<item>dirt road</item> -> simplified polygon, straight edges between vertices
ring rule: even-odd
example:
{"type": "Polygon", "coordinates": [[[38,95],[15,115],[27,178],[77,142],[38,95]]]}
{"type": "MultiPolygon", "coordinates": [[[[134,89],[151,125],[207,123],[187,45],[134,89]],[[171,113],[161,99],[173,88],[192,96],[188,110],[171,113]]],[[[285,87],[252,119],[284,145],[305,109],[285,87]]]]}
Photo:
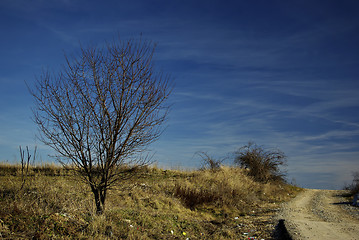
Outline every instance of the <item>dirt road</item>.
{"type": "Polygon", "coordinates": [[[331,190],[322,190],[306,189],[290,202],[284,205],[279,216],[280,219],[285,219],[284,223],[288,231],[294,240],[311,239],[323,239],[327,240],[334,239],[359,240],[359,218],[351,215],[341,206],[345,200],[341,195],[345,192],[341,191],[331,190]]]}

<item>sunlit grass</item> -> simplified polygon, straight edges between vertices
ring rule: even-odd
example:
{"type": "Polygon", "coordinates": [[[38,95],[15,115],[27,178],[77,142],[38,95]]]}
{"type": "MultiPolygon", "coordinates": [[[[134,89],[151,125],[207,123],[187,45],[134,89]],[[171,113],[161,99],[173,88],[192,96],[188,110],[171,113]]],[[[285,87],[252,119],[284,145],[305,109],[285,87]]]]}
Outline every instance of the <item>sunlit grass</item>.
{"type": "MultiPolygon", "coordinates": [[[[258,216],[267,214],[271,205],[287,200],[299,190],[282,182],[263,184],[257,183],[247,176],[244,170],[238,168],[224,167],[215,172],[207,170],[199,171],[164,170],[153,167],[145,168],[138,172],[136,176],[121,183],[117,188],[110,191],[106,204],[106,209],[103,215],[97,215],[90,190],[87,185],[79,181],[67,171],[61,167],[54,165],[32,167],[24,186],[21,190],[21,172],[18,165],[2,164],[0,170],[0,231],[2,238],[72,239],[187,239],[241,239],[245,226],[238,224],[254,217],[254,211],[258,216]]],[[[270,237],[269,233],[263,237],[270,237]]]]}

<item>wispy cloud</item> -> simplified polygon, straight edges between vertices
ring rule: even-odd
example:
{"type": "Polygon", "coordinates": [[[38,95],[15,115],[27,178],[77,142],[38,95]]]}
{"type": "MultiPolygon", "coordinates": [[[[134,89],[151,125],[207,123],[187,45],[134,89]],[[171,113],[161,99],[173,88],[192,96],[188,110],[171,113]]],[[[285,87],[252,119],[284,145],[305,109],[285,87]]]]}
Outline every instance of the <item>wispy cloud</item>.
{"type": "MultiPolygon", "coordinates": [[[[174,103],[167,128],[159,142],[153,145],[159,164],[168,165],[197,166],[200,162],[192,155],[197,151],[206,151],[220,158],[250,140],[269,147],[280,147],[289,157],[289,171],[303,182],[309,179],[319,182],[326,180],[333,175],[339,182],[339,174],[348,174],[348,168],[353,168],[358,151],[359,127],[359,105],[357,73],[358,38],[357,30],[359,23],[355,8],[349,7],[354,3],[341,3],[340,9],[329,8],[333,3],[322,5],[310,2],[292,3],[264,3],[259,7],[248,2],[221,4],[214,1],[202,8],[194,7],[203,3],[164,2],[130,2],[126,4],[110,1],[106,4],[84,1],[12,1],[0,1],[0,11],[5,22],[11,25],[10,39],[18,39],[16,45],[8,40],[1,44],[7,48],[20,49],[22,64],[31,63],[27,70],[21,69],[22,76],[33,76],[43,63],[61,64],[62,50],[70,53],[78,47],[79,43],[102,44],[119,33],[122,38],[137,37],[142,32],[144,38],[158,42],[154,60],[157,66],[172,74],[175,78],[176,86],[170,101],[174,103]],[[29,42],[29,35],[23,37],[25,30],[34,34],[29,42]],[[54,48],[60,56],[54,60],[54,48]],[[257,14],[264,8],[263,14],[257,14]],[[35,43],[39,47],[33,50],[35,43]],[[243,10],[242,15],[236,10],[243,10]]],[[[2,106],[0,143],[3,149],[31,141],[36,130],[25,122],[24,115],[16,115],[10,107],[2,106]]],[[[8,86],[18,79],[14,72],[0,79],[2,84],[8,86]]],[[[18,59],[12,60],[13,66],[8,65],[10,61],[4,61],[3,69],[17,69],[18,59]]],[[[19,89],[17,99],[23,99],[24,89],[19,89]]],[[[15,100],[3,100],[16,108],[15,100]]],[[[31,101],[23,100],[25,109],[31,101]]],[[[19,112],[32,115],[19,107],[19,112]]],[[[12,51],[7,51],[9,57],[13,56],[12,51]]]]}

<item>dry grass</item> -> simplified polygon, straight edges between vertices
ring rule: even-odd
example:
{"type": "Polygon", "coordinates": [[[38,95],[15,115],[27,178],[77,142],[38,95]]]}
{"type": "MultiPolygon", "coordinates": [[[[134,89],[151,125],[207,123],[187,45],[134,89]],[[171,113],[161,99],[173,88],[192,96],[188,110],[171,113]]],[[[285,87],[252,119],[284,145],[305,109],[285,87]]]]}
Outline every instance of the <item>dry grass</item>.
{"type": "Polygon", "coordinates": [[[296,193],[298,189],[282,183],[259,184],[248,177],[242,169],[226,167],[222,167],[219,171],[185,171],[163,170],[155,168],[146,168],[141,170],[136,177],[122,182],[120,186],[109,193],[105,214],[97,216],[91,193],[87,186],[79,182],[65,170],[54,165],[31,168],[29,177],[24,187],[20,190],[21,180],[19,166],[1,164],[0,169],[0,238],[7,239],[187,239],[245,239],[244,232],[266,239],[270,238],[271,224],[264,216],[270,217],[279,202],[287,200],[296,193]]]}

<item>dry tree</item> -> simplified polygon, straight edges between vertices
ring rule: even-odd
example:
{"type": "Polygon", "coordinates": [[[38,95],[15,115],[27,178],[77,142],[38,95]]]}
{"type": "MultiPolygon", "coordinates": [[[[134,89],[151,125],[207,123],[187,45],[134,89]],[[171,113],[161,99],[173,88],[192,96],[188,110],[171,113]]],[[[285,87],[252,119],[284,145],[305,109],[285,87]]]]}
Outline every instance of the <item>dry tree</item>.
{"type": "Polygon", "coordinates": [[[162,131],[161,126],[167,118],[169,106],[166,102],[172,89],[171,78],[161,72],[155,72],[153,58],[155,45],[141,38],[124,41],[118,39],[114,40],[103,47],[81,47],[80,53],[71,57],[66,57],[66,62],[62,69],[56,73],[45,71],[38,77],[34,87],[30,87],[30,91],[36,101],[33,109],[34,119],[40,131],[40,140],[57,152],[56,158],[65,166],[72,166],[82,178],[90,187],[94,197],[98,215],[104,211],[106,195],[109,189],[126,176],[132,175],[136,167],[148,165],[148,159],[141,157],[147,146],[159,138],[162,131]]]}

